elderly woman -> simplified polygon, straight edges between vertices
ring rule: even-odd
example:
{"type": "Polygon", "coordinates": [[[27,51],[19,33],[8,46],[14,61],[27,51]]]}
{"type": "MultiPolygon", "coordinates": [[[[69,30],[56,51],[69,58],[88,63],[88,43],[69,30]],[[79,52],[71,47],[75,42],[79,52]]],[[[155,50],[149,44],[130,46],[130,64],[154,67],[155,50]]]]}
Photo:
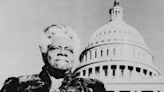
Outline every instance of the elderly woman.
{"type": "Polygon", "coordinates": [[[71,70],[73,66],[75,53],[76,53],[79,47],[78,39],[76,35],[72,30],[70,27],[62,25],[50,25],[43,33],[41,42],[39,46],[42,54],[43,60],[45,64],[42,69],[42,71],[38,74],[24,76],[16,77],[11,77],[6,80],[0,92],[105,92],[105,89],[103,84],[99,81],[94,79],[90,79],[78,78],[75,74],[71,73],[71,70]]]}

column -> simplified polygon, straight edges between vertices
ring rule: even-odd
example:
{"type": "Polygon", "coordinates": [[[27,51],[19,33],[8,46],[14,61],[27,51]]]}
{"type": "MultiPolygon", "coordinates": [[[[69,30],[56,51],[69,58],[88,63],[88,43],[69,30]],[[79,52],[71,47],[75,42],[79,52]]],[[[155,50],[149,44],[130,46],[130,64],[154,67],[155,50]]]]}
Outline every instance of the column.
{"type": "Polygon", "coordinates": [[[125,66],[124,73],[123,71],[124,75],[124,78],[130,78],[131,77],[131,73],[129,68],[132,66],[125,66]]]}
{"type": "Polygon", "coordinates": [[[91,60],[90,59],[90,51],[87,51],[87,61],[91,60]]]}
{"type": "Polygon", "coordinates": [[[95,50],[91,49],[93,50],[91,50],[92,60],[95,59],[95,50]]]}
{"type": "Polygon", "coordinates": [[[121,77],[121,70],[118,64],[116,67],[115,73],[116,71],[116,77],[119,78],[121,77]]]}
{"type": "Polygon", "coordinates": [[[86,75],[84,75],[88,78],[89,75],[88,70],[89,69],[85,69],[86,71],[86,75]]]}
{"type": "Polygon", "coordinates": [[[95,73],[95,67],[93,67],[92,70],[92,74],[90,76],[91,78],[95,78],[96,74],[95,73]]]}
{"type": "Polygon", "coordinates": [[[105,75],[104,72],[103,67],[101,65],[99,71],[99,76],[100,80],[104,80],[105,75]]]}
{"type": "Polygon", "coordinates": [[[144,70],[141,68],[140,74],[139,74],[141,78],[144,78],[145,77],[144,70]]]}
{"type": "Polygon", "coordinates": [[[96,79],[100,78],[100,67],[98,66],[96,67],[95,68],[95,75],[96,79]]]}
{"type": "Polygon", "coordinates": [[[113,77],[113,73],[112,75],[113,71],[111,68],[111,65],[109,65],[108,68],[108,77],[112,78],[113,77]]]}

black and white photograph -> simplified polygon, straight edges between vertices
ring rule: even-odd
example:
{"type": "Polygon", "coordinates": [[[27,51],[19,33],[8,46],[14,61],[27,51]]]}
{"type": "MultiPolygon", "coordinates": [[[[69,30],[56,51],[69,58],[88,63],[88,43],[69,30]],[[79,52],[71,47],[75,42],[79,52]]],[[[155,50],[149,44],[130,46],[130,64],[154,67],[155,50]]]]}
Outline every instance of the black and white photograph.
{"type": "Polygon", "coordinates": [[[0,0],[0,76],[0,92],[164,92],[164,24],[164,0],[0,0]]]}

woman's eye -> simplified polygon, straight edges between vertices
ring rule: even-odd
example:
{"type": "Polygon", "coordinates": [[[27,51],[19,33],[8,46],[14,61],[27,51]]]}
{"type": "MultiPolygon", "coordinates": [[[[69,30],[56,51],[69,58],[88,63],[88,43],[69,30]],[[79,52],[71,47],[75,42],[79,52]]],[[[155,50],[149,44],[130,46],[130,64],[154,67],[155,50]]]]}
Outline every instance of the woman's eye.
{"type": "Polygon", "coordinates": [[[57,47],[53,47],[49,49],[52,51],[53,50],[57,50],[61,49],[57,47]]]}
{"type": "Polygon", "coordinates": [[[66,49],[70,52],[73,53],[73,50],[71,49],[66,49]]]}

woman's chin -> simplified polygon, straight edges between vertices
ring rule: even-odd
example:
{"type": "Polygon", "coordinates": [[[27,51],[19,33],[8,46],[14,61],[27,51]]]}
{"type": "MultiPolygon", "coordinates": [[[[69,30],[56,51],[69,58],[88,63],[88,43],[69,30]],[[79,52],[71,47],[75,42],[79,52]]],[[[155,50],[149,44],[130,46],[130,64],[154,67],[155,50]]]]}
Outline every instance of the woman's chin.
{"type": "Polygon", "coordinates": [[[60,61],[59,63],[58,61],[54,67],[59,68],[57,69],[65,70],[70,69],[69,63],[65,61],[60,61]]]}
{"type": "Polygon", "coordinates": [[[68,63],[68,62],[64,60],[59,60],[61,61],[55,62],[59,65],[60,65],[64,66],[70,63],[68,63]]]}

